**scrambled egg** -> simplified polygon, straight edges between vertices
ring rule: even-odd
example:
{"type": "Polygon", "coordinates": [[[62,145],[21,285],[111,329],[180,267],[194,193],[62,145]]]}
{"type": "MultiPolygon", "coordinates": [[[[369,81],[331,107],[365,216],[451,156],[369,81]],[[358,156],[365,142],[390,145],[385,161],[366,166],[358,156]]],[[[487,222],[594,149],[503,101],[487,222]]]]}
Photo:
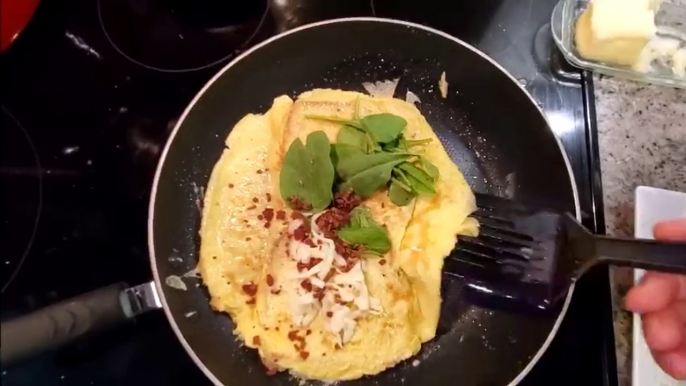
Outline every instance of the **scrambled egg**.
{"type": "Polygon", "coordinates": [[[295,102],[284,96],[275,99],[272,108],[264,115],[248,115],[236,124],[226,141],[227,147],[213,171],[206,193],[202,224],[199,270],[211,296],[211,305],[215,310],[229,313],[234,321],[235,332],[250,347],[257,349],[265,365],[272,370],[288,370],[305,378],[328,380],[347,380],[378,373],[417,353],[422,343],[434,338],[439,316],[442,261],[453,248],[458,234],[476,234],[479,225],[468,216],[475,208],[474,197],[458,168],[450,159],[425,119],[413,105],[397,99],[369,97],[358,93],[333,90],[314,90],[302,94],[295,102]],[[293,322],[293,303],[298,301],[295,261],[289,255],[289,235],[293,230],[290,212],[279,195],[279,174],[285,151],[295,138],[303,139],[312,131],[323,130],[333,143],[340,125],[304,118],[310,114],[351,118],[358,97],[361,116],[382,112],[398,115],[407,119],[406,137],[412,139],[433,138],[425,148],[427,158],[440,169],[440,178],[435,187],[437,193],[431,198],[420,197],[408,206],[398,207],[391,203],[384,191],[364,200],[375,221],[387,227],[393,247],[385,256],[363,260],[358,269],[366,290],[381,311],[365,315],[356,322],[354,333],[344,343],[330,332],[330,323],[325,315],[317,314],[304,326],[293,322]]]}

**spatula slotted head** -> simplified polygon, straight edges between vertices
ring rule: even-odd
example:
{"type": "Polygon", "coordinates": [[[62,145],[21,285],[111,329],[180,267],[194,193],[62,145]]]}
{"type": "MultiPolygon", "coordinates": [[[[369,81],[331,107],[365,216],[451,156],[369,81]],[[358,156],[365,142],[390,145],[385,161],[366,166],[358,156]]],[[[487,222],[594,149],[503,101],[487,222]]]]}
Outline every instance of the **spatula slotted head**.
{"type": "MultiPolygon", "coordinates": [[[[569,215],[524,207],[511,201],[489,196],[477,195],[478,210],[472,215],[480,221],[480,235],[476,238],[459,236],[457,247],[445,261],[445,273],[458,277],[465,281],[468,299],[492,308],[513,308],[517,311],[544,311],[554,308],[578,275],[581,262],[571,257],[576,254],[566,248],[572,238],[591,237],[589,233],[569,215]]],[[[592,249],[592,239],[588,245],[592,249]]]]}

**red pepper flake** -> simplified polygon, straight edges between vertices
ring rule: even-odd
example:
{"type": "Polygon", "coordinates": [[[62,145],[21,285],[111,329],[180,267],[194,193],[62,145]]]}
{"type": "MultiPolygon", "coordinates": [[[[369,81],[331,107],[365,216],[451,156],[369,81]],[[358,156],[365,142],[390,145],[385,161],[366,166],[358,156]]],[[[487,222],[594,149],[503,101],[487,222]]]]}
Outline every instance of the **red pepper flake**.
{"type": "Polygon", "coordinates": [[[247,295],[251,296],[255,296],[257,292],[257,285],[251,282],[250,283],[242,285],[242,289],[247,295]]]}
{"type": "Polygon", "coordinates": [[[292,341],[294,341],[298,340],[297,331],[293,330],[294,331],[289,331],[288,335],[288,339],[292,341]]]}
{"type": "Polygon", "coordinates": [[[246,300],[246,304],[251,305],[255,304],[256,302],[256,298],[253,297],[251,298],[247,301],[246,300]]]}
{"type": "Polygon", "coordinates": [[[261,214],[257,216],[258,219],[262,221],[263,220],[264,220],[263,214],[262,216],[261,214]]]}
{"type": "Polygon", "coordinates": [[[306,279],[301,282],[301,287],[307,291],[310,292],[312,291],[312,284],[310,280],[308,279],[306,279]]]}
{"type": "Polygon", "coordinates": [[[311,335],[312,332],[309,328],[306,332],[306,334],[307,336],[311,335]]]}
{"type": "Polygon", "coordinates": [[[261,342],[260,337],[256,335],[256,336],[253,337],[252,341],[253,345],[258,346],[262,343],[261,342]]]}
{"type": "Polygon", "coordinates": [[[259,201],[260,200],[256,197],[253,197],[252,201],[255,203],[258,203],[259,201]]]}
{"type": "Polygon", "coordinates": [[[267,202],[271,202],[272,197],[270,193],[266,193],[266,196],[267,202]]]}
{"type": "Polygon", "coordinates": [[[305,351],[300,351],[300,357],[304,360],[306,360],[309,356],[309,352],[305,351]]]}
{"type": "Polygon", "coordinates": [[[256,205],[252,205],[247,208],[249,210],[251,210],[256,209],[256,205]]]}
{"type": "Polygon", "coordinates": [[[266,281],[267,285],[271,287],[274,283],[274,279],[272,275],[271,274],[267,274],[266,277],[266,281]]]}
{"type": "Polygon", "coordinates": [[[341,347],[337,342],[334,346],[335,349],[337,350],[341,349],[341,347]]]}
{"type": "Polygon", "coordinates": [[[230,188],[234,188],[234,184],[233,183],[229,183],[228,186],[230,188]]]}
{"type": "Polygon", "coordinates": [[[282,210],[278,210],[276,213],[276,216],[277,220],[284,220],[286,216],[286,212],[282,210]]]}
{"type": "Polygon", "coordinates": [[[265,228],[270,228],[271,224],[271,222],[266,222],[264,225],[265,228]]]}
{"type": "Polygon", "coordinates": [[[379,261],[379,265],[383,266],[384,265],[386,264],[386,260],[384,259],[380,259],[379,261]]]}
{"type": "Polygon", "coordinates": [[[315,244],[310,237],[306,237],[302,242],[311,247],[315,247],[316,246],[315,244]]]}
{"type": "Polygon", "coordinates": [[[326,314],[327,317],[331,318],[333,316],[333,312],[331,311],[327,311],[326,314]]]}
{"type": "Polygon", "coordinates": [[[314,291],[314,297],[321,302],[325,295],[324,290],[323,288],[315,288],[314,291]]]}
{"type": "Polygon", "coordinates": [[[273,290],[270,292],[274,295],[279,295],[281,293],[281,289],[277,289],[279,290],[273,290]]]}

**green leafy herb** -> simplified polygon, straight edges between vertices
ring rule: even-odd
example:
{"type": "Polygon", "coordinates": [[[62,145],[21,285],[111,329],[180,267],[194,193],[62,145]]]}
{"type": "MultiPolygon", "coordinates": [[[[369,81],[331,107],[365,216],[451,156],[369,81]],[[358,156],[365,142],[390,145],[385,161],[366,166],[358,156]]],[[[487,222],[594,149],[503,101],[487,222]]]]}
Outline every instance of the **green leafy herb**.
{"type": "Polygon", "coordinates": [[[430,195],[435,193],[434,186],[434,181],[428,173],[421,169],[408,162],[406,162],[399,165],[398,168],[404,172],[408,180],[410,181],[412,189],[416,192],[420,194],[425,194],[430,195]]]}
{"type": "Polygon", "coordinates": [[[362,125],[373,137],[378,142],[384,144],[395,141],[400,135],[402,131],[407,125],[407,121],[403,118],[399,116],[387,113],[367,115],[360,121],[362,125]]]}
{"type": "Polygon", "coordinates": [[[405,139],[403,132],[408,122],[402,117],[388,113],[374,114],[359,118],[359,97],[355,102],[355,107],[352,119],[309,115],[307,118],[324,120],[343,124],[337,135],[337,142],[332,148],[331,157],[336,173],[340,179],[339,191],[352,188],[357,195],[366,197],[385,187],[389,187],[389,196],[396,205],[406,205],[417,195],[431,195],[435,193],[434,186],[439,177],[439,169],[425,158],[422,149],[409,149],[432,142],[431,138],[412,140],[405,139]]]}
{"type": "Polygon", "coordinates": [[[366,251],[379,255],[383,255],[391,250],[391,241],[387,231],[384,227],[380,226],[374,221],[368,208],[361,206],[357,206],[351,213],[350,225],[346,227],[342,228],[337,231],[337,235],[344,241],[350,244],[360,244],[364,246],[366,251]]]}
{"type": "Polygon", "coordinates": [[[427,159],[424,157],[420,157],[420,162],[425,171],[430,175],[434,182],[438,181],[440,173],[439,174],[439,169],[432,163],[427,159]]]}
{"type": "MultiPolygon", "coordinates": [[[[378,190],[387,185],[390,179],[393,168],[404,161],[403,159],[398,159],[372,166],[357,173],[352,175],[340,185],[341,192],[351,188],[355,193],[362,197],[368,197],[378,190]]],[[[381,155],[386,153],[377,153],[381,155]]]]}
{"type": "Polygon", "coordinates": [[[341,160],[352,157],[362,156],[366,154],[363,150],[356,146],[351,145],[342,143],[336,143],[331,145],[331,162],[336,170],[341,160]]]}
{"type": "Polygon", "coordinates": [[[285,156],[284,163],[280,175],[280,192],[284,201],[290,205],[294,196],[312,207],[313,212],[318,212],[325,209],[330,203],[332,199],[332,188],[334,177],[334,169],[330,158],[331,148],[328,138],[323,131],[316,131],[309,134],[304,145],[300,139],[296,139],[290,146],[285,156]]]}
{"type": "Polygon", "coordinates": [[[390,185],[389,190],[389,198],[395,205],[400,206],[404,206],[408,204],[416,195],[411,189],[411,187],[405,185],[397,179],[393,179],[390,185]]]}
{"type": "Polygon", "coordinates": [[[337,144],[345,144],[358,147],[367,153],[370,147],[368,137],[366,133],[351,126],[346,125],[341,127],[337,134],[337,144]]]}
{"type": "Polygon", "coordinates": [[[346,180],[363,171],[379,165],[390,163],[400,160],[403,161],[409,158],[409,156],[405,154],[393,153],[374,153],[372,154],[367,154],[360,156],[348,158],[340,161],[336,170],[342,179],[346,180]]]}

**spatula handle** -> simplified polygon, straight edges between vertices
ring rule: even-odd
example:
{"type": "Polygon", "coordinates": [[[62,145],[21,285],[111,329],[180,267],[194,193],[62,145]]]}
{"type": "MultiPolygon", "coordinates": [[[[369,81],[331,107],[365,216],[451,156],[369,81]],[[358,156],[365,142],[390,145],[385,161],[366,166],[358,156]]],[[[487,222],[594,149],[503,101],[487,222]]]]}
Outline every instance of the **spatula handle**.
{"type": "Polygon", "coordinates": [[[623,266],[670,273],[677,273],[686,274],[686,243],[682,242],[674,242],[647,240],[611,238],[602,236],[596,236],[596,250],[599,256],[599,262],[619,266],[623,266]]]}

